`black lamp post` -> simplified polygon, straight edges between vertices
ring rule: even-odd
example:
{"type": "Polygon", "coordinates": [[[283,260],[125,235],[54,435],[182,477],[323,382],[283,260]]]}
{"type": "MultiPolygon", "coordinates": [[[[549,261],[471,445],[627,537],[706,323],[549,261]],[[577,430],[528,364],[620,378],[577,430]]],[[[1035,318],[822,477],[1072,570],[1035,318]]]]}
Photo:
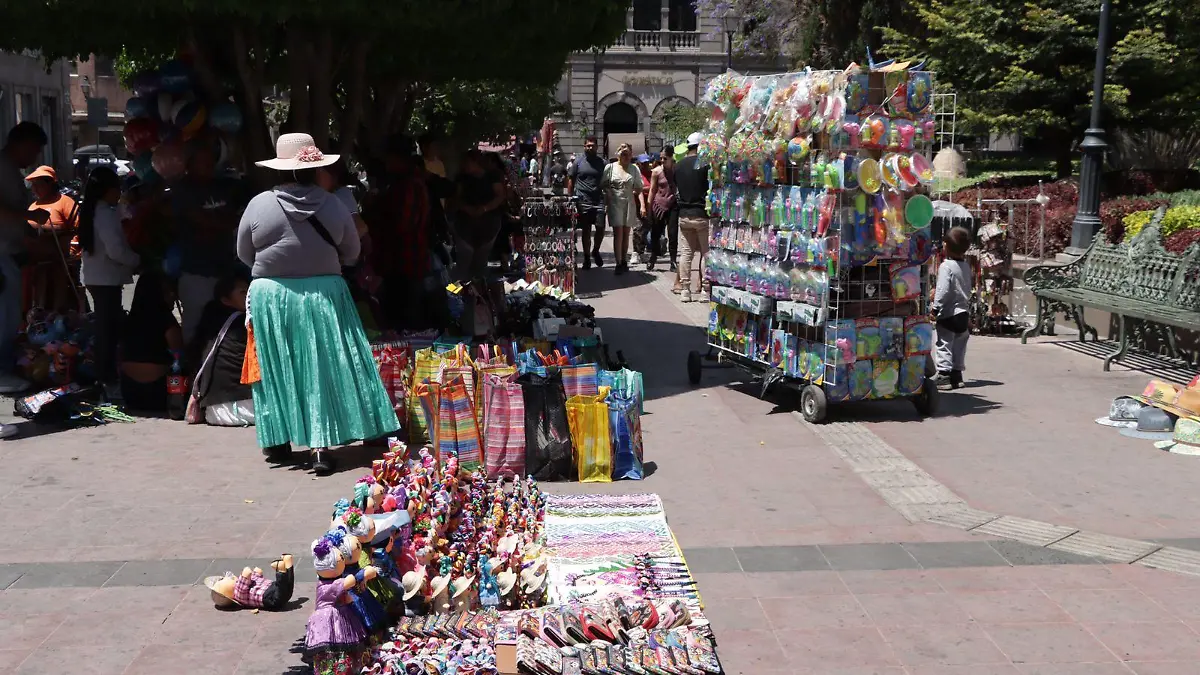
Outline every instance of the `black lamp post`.
{"type": "Polygon", "coordinates": [[[727,39],[727,69],[733,70],[733,37],[741,23],[740,17],[727,12],[722,18],[724,28],[727,39]]]}
{"type": "Polygon", "coordinates": [[[1077,212],[1073,220],[1071,245],[1065,252],[1080,256],[1090,244],[1102,225],[1099,215],[1100,197],[1100,185],[1104,154],[1108,147],[1105,130],[1101,125],[1101,116],[1109,34],[1110,0],[1101,0],[1101,4],[1093,89],[1093,97],[1090,121],[1079,149],[1083,152],[1079,182],[1079,198],[1077,212]]]}

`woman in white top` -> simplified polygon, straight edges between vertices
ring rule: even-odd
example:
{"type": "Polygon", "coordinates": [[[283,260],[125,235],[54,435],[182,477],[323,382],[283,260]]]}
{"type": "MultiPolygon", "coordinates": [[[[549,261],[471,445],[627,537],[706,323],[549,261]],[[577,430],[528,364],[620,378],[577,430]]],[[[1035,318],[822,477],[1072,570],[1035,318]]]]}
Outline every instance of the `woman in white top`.
{"type": "Polygon", "coordinates": [[[609,164],[605,167],[601,181],[601,186],[604,191],[609,222],[614,232],[614,251],[616,259],[616,274],[624,274],[628,269],[627,256],[630,240],[630,228],[638,222],[639,216],[645,217],[646,209],[643,188],[643,179],[640,171],[632,162],[632,151],[629,144],[621,144],[618,149],[617,161],[609,164]]]}
{"type": "Polygon", "coordinates": [[[89,174],[80,211],[78,235],[82,250],[81,279],[92,299],[95,321],[95,339],[94,358],[97,378],[105,387],[106,395],[115,398],[118,380],[117,350],[123,316],[122,286],[132,282],[133,271],[140,263],[140,257],[130,247],[126,239],[117,207],[121,196],[120,181],[115,171],[107,167],[97,167],[89,174]]]}

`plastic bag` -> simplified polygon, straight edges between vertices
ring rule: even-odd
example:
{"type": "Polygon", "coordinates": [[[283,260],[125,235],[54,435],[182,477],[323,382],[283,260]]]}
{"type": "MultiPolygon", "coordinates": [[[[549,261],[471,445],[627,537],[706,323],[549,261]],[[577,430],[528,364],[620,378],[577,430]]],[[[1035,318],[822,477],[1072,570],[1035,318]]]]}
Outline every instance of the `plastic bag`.
{"type": "Polygon", "coordinates": [[[438,401],[437,416],[436,444],[442,456],[457,455],[461,469],[472,471],[482,466],[482,444],[473,401],[469,395],[466,385],[460,376],[441,384],[441,394],[438,401]]]}
{"type": "Polygon", "coordinates": [[[610,432],[614,461],[612,476],[614,480],[640,480],[644,477],[642,433],[640,422],[640,413],[636,400],[611,393],[607,399],[608,404],[610,432]]]}
{"type": "Polygon", "coordinates": [[[613,466],[613,450],[609,430],[609,407],[599,396],[575,396],[567,400],[567,415],[572,443],[575,450],[577,475],[580,482],[611,482],[613,466]]]}
{"type": "Polygon", "coordinates": [[[524,408],[525,456],[525,472],[538,480],[565,480],[571,475],[573,453],[566,407],[566,398],[562,384],[561,374],[555,372],[544,376],[533,373],[522,374],[517,380],[521,387],[524,408]]]}
{"type": "Polygon", "coordinates": [[[600,387],[609,387],[612,392],[619,396],[637,399],[639,414],[644,414],[644,397],[643,378],[641,373],[626,368],[619,371],[600,371],[598,375],[598,382],[600,387]]]}
{"type": "Polygon", "coordinates": [[[489,480],[511,475],[521,479],[525,474],[525,417],[522,390],[514,372],[504,375],[490,373],[483,375],[482,395],[483,407],[484,450],[486,474],[489,480]]]}
{"type": "Polygon", "coordinates": [[[564,391],[568,398],[578,396],[598,396],[598,373],[597,366],[593,363],[575,365],[568,365],[561,368],[563,379],[564,391]]]}

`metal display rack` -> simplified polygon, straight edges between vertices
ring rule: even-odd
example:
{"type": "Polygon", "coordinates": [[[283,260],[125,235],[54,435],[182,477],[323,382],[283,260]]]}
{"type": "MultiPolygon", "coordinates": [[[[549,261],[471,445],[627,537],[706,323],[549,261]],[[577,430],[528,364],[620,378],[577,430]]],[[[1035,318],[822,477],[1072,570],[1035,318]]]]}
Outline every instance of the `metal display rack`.
{"type": "Polygon", "coordinates": [[[570,295],[576,295],[576,272],[575,245],[577,234],[578,207],[574,198],[565,196],[543,195],[530,195],[522,200],[521,217],[525,241],[523,256],[526,282],[561,288],[570,295]]]}
{"type": "MultiPolygon", "coordinates": [[[[934,253],[927,222],[916,228],[904,214],[907,201],[923,190],[916,182],[909,184],[896,172],[879,174],[878,189],[862,189],[857,168],[868,161],[898,168],[894,155],[903,155],[907,170],[913,153],[927,154],[935,136],[931,114],[896,115],[888,100],[912,74],[901,71],[901,75],[864,74],[857,84],[869,96],[853,114],[835,113],[812,123],[820,131],[790,142],[786,156],[769,157],[761,170],[743,158],[708,149],[711,163],[710,212],[720,217],[712,232],[705,273],[712,286],[707,356],[691,351],[686,362],[690,382],[699,384],[704,358],[736,367],[761,380],[763,396],[774,385],[798,391],[802,416],[811,423],[825,420],[831,402],[910,398],[921,415],[935,414],[937,386],[931,381],[934,326],[928,317],[929,265],[934,253]],[[890,128],[919,125],[928,119],[927,132],[906,147],[883,138],[860,143],[858,130],[881,119],[890,128]]],[[[828,110],[826,99],[845,95],[849,75],[838,70],[787,75],[824,83],[822,100],[814,108],[828,110]]],[[[932,76],[921,72],[922,80],[931,87],[932,76]]],[[[933,182],[931,170],[918,183],[933,182]]]]}

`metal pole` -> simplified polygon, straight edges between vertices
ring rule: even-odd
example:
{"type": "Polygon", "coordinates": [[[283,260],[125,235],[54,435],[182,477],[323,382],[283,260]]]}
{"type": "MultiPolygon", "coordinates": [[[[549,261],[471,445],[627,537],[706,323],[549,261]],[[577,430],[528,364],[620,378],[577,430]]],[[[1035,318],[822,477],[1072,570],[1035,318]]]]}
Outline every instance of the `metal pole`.
{"type": "Polygon", "coordinates": [[[1071,246],[1065,252],[1080,256],[1090,244],[1101,225],[1099,214],[1101,173],[1104,155],[1108,147],[1105,131],[1101,125],[1101,117],[1109,34],[1110,0],[1102,0],[1101,4],[1093,89],[1093,96],[1090,122],[1080,146],[1083,155],[1079,183],[1079,198],[1077,212],[1073,221],[1071,246]]]}
{"type": "Polygon", "coordinates": [[[733,38],[732,32],[727,29],[726,31],[727,39],[727,70],[733,70],[732,42],[733,38]]]}

